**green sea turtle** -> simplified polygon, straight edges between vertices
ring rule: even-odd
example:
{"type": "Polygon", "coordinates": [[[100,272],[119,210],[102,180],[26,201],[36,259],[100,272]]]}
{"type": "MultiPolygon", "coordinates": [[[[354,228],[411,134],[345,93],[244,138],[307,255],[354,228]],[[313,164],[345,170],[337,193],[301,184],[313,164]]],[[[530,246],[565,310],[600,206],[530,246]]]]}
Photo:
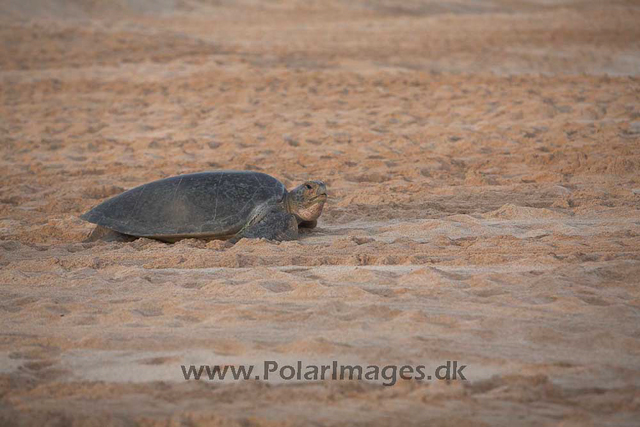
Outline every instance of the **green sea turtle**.
{"type": "Polygon", "coordinates": [[[183,175],[163,179],[139,186],[107,200],[85,213],[81,218],[98,225],[87,240],[120,240],[129,236],[150,238],[171,242],[186,238],[222,239],[236,241],[244,237],[274,240],[291,240],[298,236],[298,227],[315,228],[327,198],[326,185],[321,181],[308,181],[290,191],[277,179],[264,173],[245,171],[215,171],[183,175]]]}

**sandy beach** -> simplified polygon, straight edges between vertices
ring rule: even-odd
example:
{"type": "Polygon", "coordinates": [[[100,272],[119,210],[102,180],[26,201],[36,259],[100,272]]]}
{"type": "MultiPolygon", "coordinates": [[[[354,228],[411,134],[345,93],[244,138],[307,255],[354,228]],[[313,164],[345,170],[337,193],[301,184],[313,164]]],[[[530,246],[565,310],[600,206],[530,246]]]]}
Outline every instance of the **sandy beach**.
{"type": "Polygon", "coordinates": [[[640,27],[640,3],[634,1],[281,0],[277,1],[9,0],[0,2],[0,420],[2,426],[599,426],[635,426],[640,418],[640,27]],[[94,227],[78,217],[107,198],[150,181],[180,174],[219,169],[256,170],[277,177],[290,189],[311,178],[327,182],[329,198],[317,227],[288,242],[246,239],[236,243],[190,239],[171,244],[143,238],[130,242],[82,242],[94,227]],[[264,366],[264,360],[286,365],[340,364],[385,366],[424,365],[428,371],[451,360],[465,365],[465,380],[399,380],[392,386],[368,380],[185,380],[181,366],[264,366]]]}

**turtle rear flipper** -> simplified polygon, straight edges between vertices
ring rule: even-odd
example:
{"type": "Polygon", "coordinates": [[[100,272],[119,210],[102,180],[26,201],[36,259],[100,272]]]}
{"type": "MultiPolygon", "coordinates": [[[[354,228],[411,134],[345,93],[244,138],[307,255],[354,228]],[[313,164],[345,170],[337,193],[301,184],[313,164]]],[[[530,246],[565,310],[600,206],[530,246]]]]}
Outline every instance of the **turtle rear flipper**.
{"type": "Polygon", "coordinates": [[[94,229],[87,237],[83,242],[93,242],[97,241],[116,242],[130,242],[136,240],[136,237],[124,234],[118,232],[98,225],[94,229]]]}

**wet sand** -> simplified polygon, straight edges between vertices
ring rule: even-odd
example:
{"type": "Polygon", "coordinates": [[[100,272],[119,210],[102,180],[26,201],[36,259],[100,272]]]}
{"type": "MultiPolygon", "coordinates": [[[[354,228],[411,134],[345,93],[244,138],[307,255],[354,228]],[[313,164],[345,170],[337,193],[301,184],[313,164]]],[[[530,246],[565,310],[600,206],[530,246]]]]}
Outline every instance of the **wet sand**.
{"type": "Polygon", "coordinates": [[[491,425],[633,426],[640,417],[640,21],[640,6],[634,1],[486,2],[439,1],[215,2],[84,2],[67,0],[9,1],[0,4],[0,326],[0,425],[103,426],[491,425]],[[250,169],[272,174],[291,188],[308,179],[323,179],[329,187],[329,200],[317,227],[291,243],[244,239],[237,244],[186,240],[171,245],[143,238],[129,243],[81,242],[93,227],[77,217],[103,200],[138,185],[171,175],[217,169],[250,169]],[[287,363],[437,366],[451,359],[466,365],[466,381],[399,381],[392,387],[365,381],[185,381],[180,365],[262,365],[264,359],[287,363]]]}

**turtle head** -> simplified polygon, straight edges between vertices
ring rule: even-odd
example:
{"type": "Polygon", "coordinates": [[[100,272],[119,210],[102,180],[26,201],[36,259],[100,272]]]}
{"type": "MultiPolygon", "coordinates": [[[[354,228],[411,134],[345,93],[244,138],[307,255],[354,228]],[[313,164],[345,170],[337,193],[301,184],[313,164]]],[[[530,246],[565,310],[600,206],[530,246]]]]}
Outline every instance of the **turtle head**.
{"type": "Polygon", "coordinates": [[[290,213],[295,215],[301,221],[313,221],[317,219],[322,212],[323,207],[327,199],[326,186],[324,182],[320,181],[308,181],[289,192],[287,199],[287,206],[290,213]]]}

